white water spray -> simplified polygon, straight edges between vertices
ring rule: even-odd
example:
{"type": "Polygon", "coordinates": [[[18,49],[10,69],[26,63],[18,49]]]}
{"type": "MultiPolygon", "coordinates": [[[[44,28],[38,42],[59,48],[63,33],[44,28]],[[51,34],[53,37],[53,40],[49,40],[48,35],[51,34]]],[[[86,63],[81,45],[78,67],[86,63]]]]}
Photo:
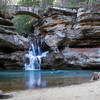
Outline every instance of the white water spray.
{"type": "Polygon", "coordinates": [[[29,50],[27,54],[25,54],[25,57],[29,59],[29,64],[25,63],[25,70],[40,70],[41,68],[40,69],[41,63],[41,61],[42,57],[46,57],[48,53],[48,51],[42,53],[42,51],[39,45],[39,41],[42,46],[42,41],[37,39],[35,41],[34,39],[34,44],[31,40],[30,42],[30,46],[29,50]]]}

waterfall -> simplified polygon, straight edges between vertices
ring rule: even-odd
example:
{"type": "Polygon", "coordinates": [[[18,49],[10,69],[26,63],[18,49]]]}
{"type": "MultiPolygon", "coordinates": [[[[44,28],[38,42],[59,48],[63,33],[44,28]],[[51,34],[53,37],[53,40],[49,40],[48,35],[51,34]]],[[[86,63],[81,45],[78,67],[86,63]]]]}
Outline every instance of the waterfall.
{"type": "Polygon", "coordinates": [[[42,52],[41,48],[42,44],[42,40],[40,39],[41,40],[37,39],[33,40],[35,41],[30,40],[30,45],[29,50],[27,54],[25,54],[25,58],[28,58],[29,59],[29,63],[27,64],[26,62],[24,66],[25,66],[25,70],[40,70],[41,68],[40,69],[41,63],[41,61],[42,57],[46,57],[48,53],[48,51],[44,52],[42,52]]]}

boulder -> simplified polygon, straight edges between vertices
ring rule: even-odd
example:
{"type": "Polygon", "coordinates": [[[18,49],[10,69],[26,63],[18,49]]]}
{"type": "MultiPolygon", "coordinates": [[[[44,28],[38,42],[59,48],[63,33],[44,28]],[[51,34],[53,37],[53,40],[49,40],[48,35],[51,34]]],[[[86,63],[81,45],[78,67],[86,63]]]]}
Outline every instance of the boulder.
{"type": "Polygon", "coordinates": [[[56,35],[46,35],[45,40],[46,44],[52,48],[53,47],[57,46],[57,45],[62,39],[55,34],[56,35]]]}
{"type": "Polygon", "coordinates": [[[100,73],[98,72],[94,72],[92,76],[92,80],[96,80],[100,79],[100,73]]]}

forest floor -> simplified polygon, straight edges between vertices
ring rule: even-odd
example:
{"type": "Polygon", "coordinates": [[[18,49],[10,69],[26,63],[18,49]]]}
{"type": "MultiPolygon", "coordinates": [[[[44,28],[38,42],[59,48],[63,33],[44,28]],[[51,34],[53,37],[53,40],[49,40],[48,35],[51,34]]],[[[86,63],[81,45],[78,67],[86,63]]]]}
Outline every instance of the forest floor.
{"type": "Polygon", "coordinates": [[[25,91],[21,91],[15,94],[13,98],[7,99],[10,100],[100,100],[100,80],[98,81],[93,82],[89,83],[86,83],[78,85],[75,85],[63,87],[49,88],[34,90],[28,91],[30,90],[25,91]]]}

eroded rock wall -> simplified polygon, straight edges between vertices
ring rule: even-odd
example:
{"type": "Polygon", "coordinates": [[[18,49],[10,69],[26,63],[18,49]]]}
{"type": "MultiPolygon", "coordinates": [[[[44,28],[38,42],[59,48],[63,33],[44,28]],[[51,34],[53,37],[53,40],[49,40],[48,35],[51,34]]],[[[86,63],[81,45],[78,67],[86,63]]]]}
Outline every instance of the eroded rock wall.
{"type": "Polygon", "coordinates": [[[28,50],[29,46],[28,39],[24,38],[24,37],[17,34],[16,29],[13,24],[9,18],[5,18],[1,13],[0,15],[0,69],[22,69],[24,62],[24,53],[28,50]]]}
{"type": "Polygon", "coordinates": [[[43,37],[46,44],[46,45],[50,47],[50,55],[49,59],[45,58],[44,60],[43,58],[43,67],[44,69],[48,67],[49,68],[53,69],[57,68],[57,69],[82,68],[86,68],[95,69],[99,68],[100,70],[100,6],[93,8],[81,8],[73,9],[63,8],[53,7],[48,9],[46,13],[45,13],[41,22],[39,26],[38,25],[40,32],[40,37],[43,37]]]}

